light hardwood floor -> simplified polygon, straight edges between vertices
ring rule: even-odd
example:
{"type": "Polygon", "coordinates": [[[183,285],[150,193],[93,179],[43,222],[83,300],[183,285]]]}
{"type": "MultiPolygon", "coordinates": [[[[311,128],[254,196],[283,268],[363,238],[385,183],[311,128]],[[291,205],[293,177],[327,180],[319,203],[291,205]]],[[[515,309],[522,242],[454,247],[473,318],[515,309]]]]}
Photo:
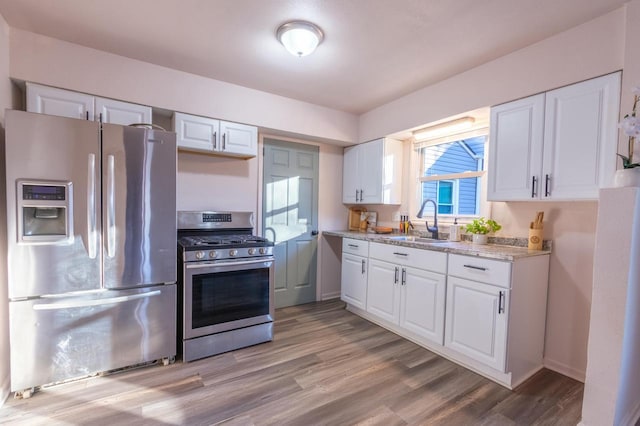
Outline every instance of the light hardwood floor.
{"type": "Polygon", "coordinates": [[[346,311],[342,302],[335,300],[277,310],[274,341],[186,364],[179,362],[169,366],[152,366],[105,376],[86,379],[44,389],[25,400],[8,400],[0,411],[0,424],[51,425],[61,424],[124,425],[209,425],[214,424],[237,425],[342,425],[359,424],[374,425],[576,425],[580,419],[583,384],[545,369],[514,391],[510,391],[346,311]]]}

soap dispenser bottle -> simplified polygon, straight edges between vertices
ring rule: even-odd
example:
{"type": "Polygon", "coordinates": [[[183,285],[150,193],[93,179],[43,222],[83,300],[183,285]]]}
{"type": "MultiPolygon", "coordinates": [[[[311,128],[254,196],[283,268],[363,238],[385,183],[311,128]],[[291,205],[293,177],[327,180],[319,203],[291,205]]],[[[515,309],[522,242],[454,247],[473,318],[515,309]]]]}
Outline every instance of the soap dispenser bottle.
{"type": "Polygon", "coordinates": [[[449,240],[452,241],[460,241],[461,237],[461,228],[458,224],[457,222],[457,218],[454,218],[454,224],[450,226],[449,231],[449,240]]]}

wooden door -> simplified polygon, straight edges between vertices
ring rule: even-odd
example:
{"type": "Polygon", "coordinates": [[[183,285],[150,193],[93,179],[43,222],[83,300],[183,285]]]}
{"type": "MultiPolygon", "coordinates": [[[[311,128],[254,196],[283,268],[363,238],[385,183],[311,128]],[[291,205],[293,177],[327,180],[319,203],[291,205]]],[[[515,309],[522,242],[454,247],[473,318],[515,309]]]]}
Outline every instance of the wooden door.
{"type": "Polygon", "coordinates": [[[319,148],[315,146],[285,142],[272,139],[265,139],[264,148],[263,213],[263,235],[275,244],[275,307],[283,307],[316,301],[317,240],[318,218],[318,180],[319,148]]]}

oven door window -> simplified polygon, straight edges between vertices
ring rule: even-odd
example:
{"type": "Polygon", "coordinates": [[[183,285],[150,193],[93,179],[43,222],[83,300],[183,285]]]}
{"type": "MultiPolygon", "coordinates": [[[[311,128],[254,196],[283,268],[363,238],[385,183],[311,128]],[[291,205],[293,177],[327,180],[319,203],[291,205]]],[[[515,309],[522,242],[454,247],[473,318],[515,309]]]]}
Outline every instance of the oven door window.
{"type": "Polygon", "coordinates": [[[232,321],[269,314],[269,268],[259,268],[258,269],[240,270],[197,275],[192,276],[192,328],[196,329],[232,321]]]}

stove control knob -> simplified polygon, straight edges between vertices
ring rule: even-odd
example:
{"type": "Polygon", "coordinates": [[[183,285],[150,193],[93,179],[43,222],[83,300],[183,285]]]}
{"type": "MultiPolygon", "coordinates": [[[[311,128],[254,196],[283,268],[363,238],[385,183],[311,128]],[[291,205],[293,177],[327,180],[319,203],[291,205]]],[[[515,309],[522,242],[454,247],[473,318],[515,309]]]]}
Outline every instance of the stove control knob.
{"type": "Polygon", "coordinates": [[[211,258],[215,258],[217,256],[217,252],[214,250],[213,250],[209,252],[209,257],[211,258]]]}
{"type": "Polygon", "coordinates": [[[203,251],[196,251],[195,255],[196,259],[198,259],[199,260],[204,258],[205,254],[203,251]]]}
{"type": "Polygon", "coordinates": [[[265,254],[267,252],[266,248],[262,247],[264,248],[260,248],[259,251],[260,254],[265,254]]]}
{"type": "Polygon", "coordinates": [[[248,250],[248,254],[251,255],[255,255],[255,251],[256,252],[255,248],[251,248],[248,250]]]}
{"type": "Polygon", "coordinates": [[[229,255],[232,256],[232,257],[237,255],[238,253],[239,252],[235,249],[233,249],[229,251],[229,255]]]}

